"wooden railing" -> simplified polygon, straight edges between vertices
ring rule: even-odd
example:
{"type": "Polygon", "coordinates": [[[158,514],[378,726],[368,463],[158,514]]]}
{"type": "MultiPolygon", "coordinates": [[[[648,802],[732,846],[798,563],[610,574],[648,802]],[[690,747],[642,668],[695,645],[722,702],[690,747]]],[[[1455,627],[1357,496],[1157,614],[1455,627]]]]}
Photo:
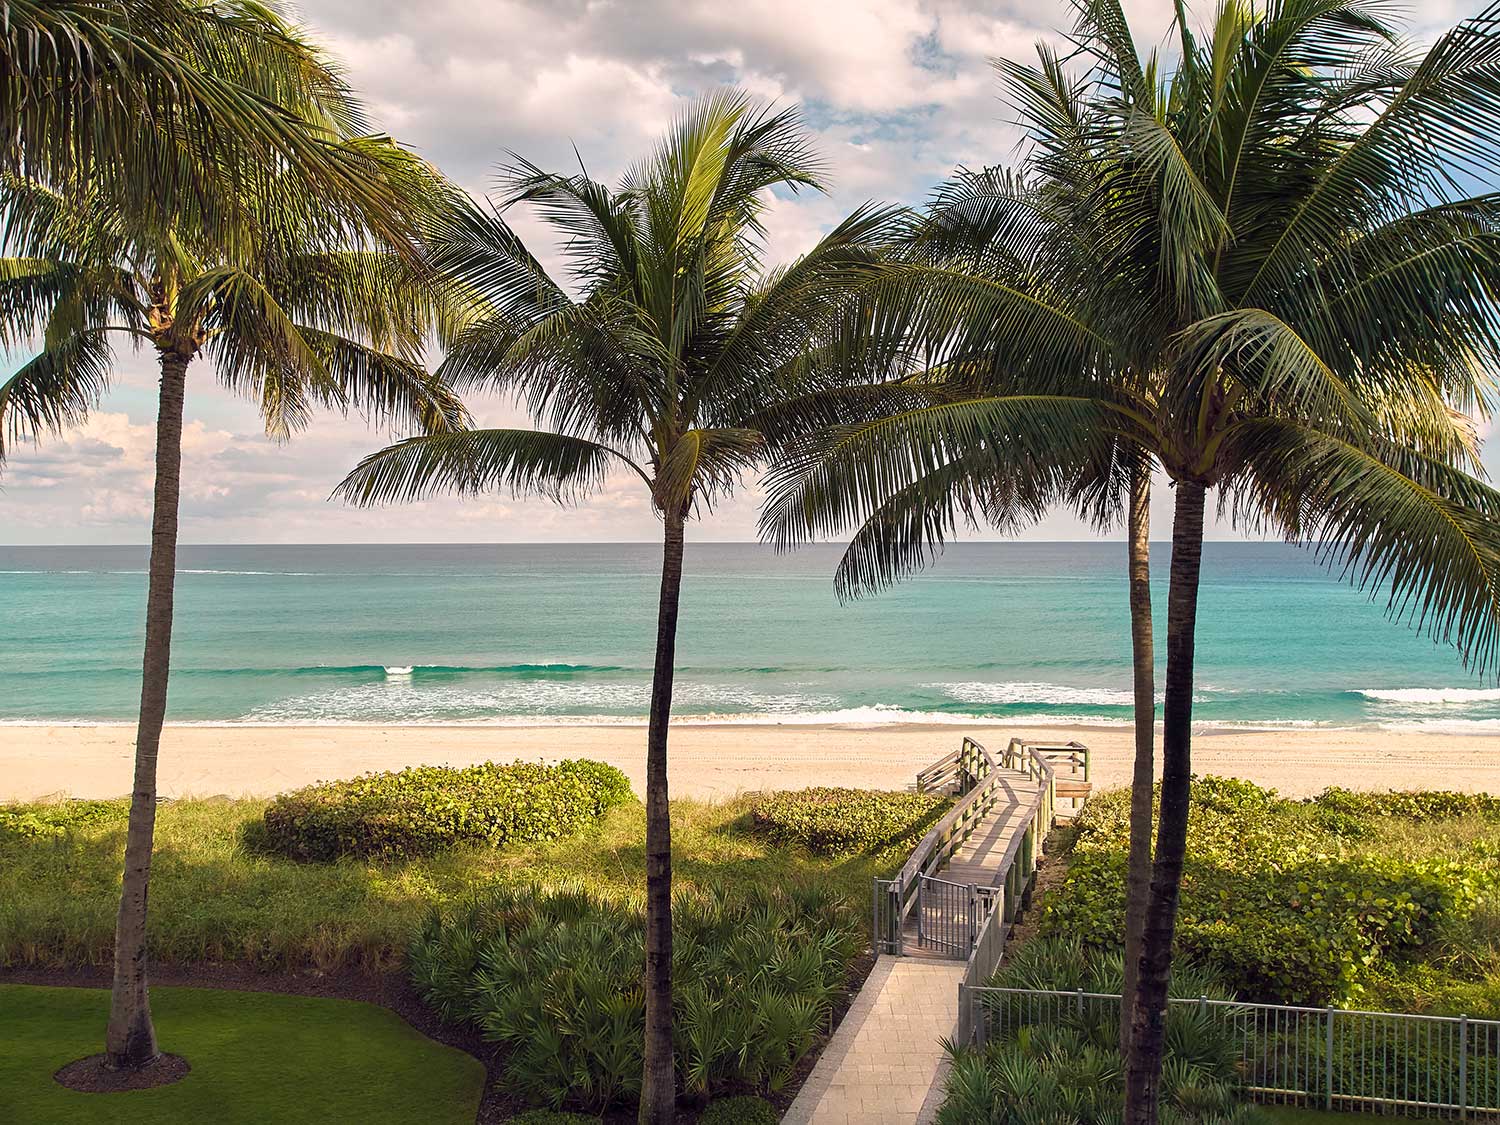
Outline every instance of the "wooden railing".
{"type": "Polygon", "coordinates": [[[1081,772],[1083,786],[1073,792],[1074,812],[1087,798],[1090,772],[1089,749],[1077,741],[1059,745],[1028,743],[1013,738],[1000,758],[1006,768],[1022,770],[1039,784],[1036,792],[1028,800],[1028,826],[1013,836],[1001,863],[1002,887],[994,906],[979,926],[960,986],[958,1043],[970,1043],[975,1027],[974,990],[987,984],[999,965],[1011,927],[1027,904],[1040,860],[1042,846],[1057,814],[1059,764],[1067,767],[1066,780],[1075,782],[1081,772]]]}
{"type": "Polygon", "coordinates": [[[976,904],[983,891],[985,920],[1001,914],[1007,926],[1023,906],[1039,863],[1042,844],[1057,812],[1058,763],[1067,766],[1067,778],[1075,777],[1079,768],[1087,779],[1089,750],[1083,744],[1043,745],[1011,739],[997,761],[983,745],[966,736],[959,748],[917,774],[917,788],[923,791],[952,790],[963,798],[926,833],[894,880],[875,880],[873,894],[873,929],[876,952],[903,953],[905,921],[916,906],[921,879],[941,869],[1001,800],[1016,801],[1005,770],[1022,772],[1036,783],[1036,790],[1019,802],[1027,827],[1011,837],[992,887],[972,889],[976,904]]]}
{"type": "Polygon", "coordinates": [[[962,798],[926,833],[894,880],[874,880],[873,927],[876,952],[903,953],[903,928],[916,903],[920,877],[930,874],[946,863],[1008,790],[990,752],[975,740],[965,737],[959,749],[918,774],[918,788],[928,792],[951,785],[962,798]]]}

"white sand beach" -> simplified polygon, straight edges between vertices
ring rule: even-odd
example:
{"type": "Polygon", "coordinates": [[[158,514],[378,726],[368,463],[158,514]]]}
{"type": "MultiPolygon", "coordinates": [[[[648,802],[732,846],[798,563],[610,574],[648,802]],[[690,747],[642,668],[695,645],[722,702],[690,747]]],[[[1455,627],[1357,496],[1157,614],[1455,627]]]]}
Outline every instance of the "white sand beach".
{"type": "MultiPolygon", "coordinates": [[[[492,759],[587,757],[613,763],[628,774],[639,792],[644,782],[644,728],[631,726],[433,727],[192,725],[167,727],[160,756],[160,792],[165,796],[265,796],[311,782],[420,764],[463,764],[492,759]]],[[[1080,739],[1093,749],[1094,778],[1103,788],[1126,784],[1133,744],[1128,728],[1068,728],[924,726],[687,726],[672,730],[670,782],[674,796],[719,799],[750,790],[795,788],[818,784],[894,788],[910,785],[915,771],[954,746],[965,733],[997,747],[1013,735],[1048,740],[1080,739]]],[[[1291,795],[1307,795],[1332,785],[1371,789],[1438,788],[1500,792],[1500,736],[1462,736],[1366,730],[1247,731],[1199,734],[1194,741],[1195,771],[1248,778],[1291,795]]],[[[0,800],[28,800],[50,795],[104,798],[129,793],[134,726],[0,726],[0,800]]]]}

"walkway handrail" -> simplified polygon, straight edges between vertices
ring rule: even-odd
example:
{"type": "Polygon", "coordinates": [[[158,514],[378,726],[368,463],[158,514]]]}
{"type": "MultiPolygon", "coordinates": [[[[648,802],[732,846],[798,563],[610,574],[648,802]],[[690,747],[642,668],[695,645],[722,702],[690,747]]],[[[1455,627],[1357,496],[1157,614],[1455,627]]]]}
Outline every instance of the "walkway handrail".
{"type": "Polygon", "coordinates": [[[1057,771],[1049,754],[1064,757],[1075,769],[1080,766],[1087,781],[1090,767],[1088,748],[1077,741],[1057,745],[1032,743],[1012,738],[1001,758],[1006,767],[1022,770],[1039,783],[1024,814],[1031,819],[1026,829],[1013,835],[1000,864],[1002,890],[998,900],[979,926],[960,986],[958,1042],[967,1044],[975,1032],[975,990],[987,984],[999,965],[1011,925],[1023,907],[1038,866],[1041,848],[1056,816],[1056,791],[1057,771]]]}
{"type": "Polygon", "coordinates": [[[1057,758],[1067,763],[1075,776],[1080,765],[1087,780],[1089,768],[1089,749],[1080,742],[1052,745],[1011,738],[997,761],[987,748],[971,737],[965,737],[960,747],[917,774],[917,788],[924,791],[952,785],[963,798],[923,835],[895,879],[874,881],[873,930],[876,951],[902,954],[904,922],[917,903],[921,880],[948,861],[1005,795],[1026,826],[1012,834],[990,887],[971,886],[969,894],[974,941],[965,980],[983,985],[998,963],[1006,929],[1020,911],[1038,865],[1042,845],[1057,813],[1057,758]],[[1035,783],[1036,789],[1018,798],[1006,779],[1020,773],[1035,783]]]}
{"type": "MultiPolygon", "coordinates": [[[[1235,1045],[1243,1087],[1255,1101],[1331,1109],[1391,1112],[1432,1111],[1461,1119],[1474,1115],[1492,1118],[1500,1111],[1500,1021],[1467,1017],[1262,1003],[1201,997],[1169,997],[1167,1008],[1192,1009],[1213,1022],[1235,1045]]],[[[961,1033],[967,1017],[967,1033],[961,1042],[983,1045],[991,1036],[1009,1034],[1021,1026],[1072,1019],[1116,1027],[1122,997],[1115,993],[998,987],[972,987],[960,993],[961,1033]]]]}
{"type": "Polygon", "coordinates": [[[877,952],[902,953],[902,927],[915,904],[920,879],[948,860],[1000,799],[1005,781],[989,751],[976,740],[965,736],[959,749],[919,774],[919,788],[931,787],[938,780],[955,782],[963,798],[928,830],[894,879],[874,881],[874,939],[877,952]]]}

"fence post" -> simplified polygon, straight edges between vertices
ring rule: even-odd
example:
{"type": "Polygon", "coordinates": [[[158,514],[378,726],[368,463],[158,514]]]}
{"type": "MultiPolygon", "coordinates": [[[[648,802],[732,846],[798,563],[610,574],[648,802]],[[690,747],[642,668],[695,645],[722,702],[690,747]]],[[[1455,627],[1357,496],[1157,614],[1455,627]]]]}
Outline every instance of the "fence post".
{"type": "Polygon", "coordinates": [[[1076,1001],[1077,1015],[1081,1021],[1084,1016],[1084,989],[1080,986],[1076,992],[1076,1001]]]}
{"type": "Polygon", "coordinates": [[[1459,1021],[1459,1114],[1460,1120],[1467,1120],[1467,1105],[1468,1101],[1467,1090],[1468,1020],[1467,1014],[1462,1014],[1459,1021]]]}
{"type": "Polygon", "coordinates": [[[1334,1021],[1335,1010],[1333,1006],[1329,1005],[1326,1010],[1325,1075],[1325,1109],[1331,1111],[1333,1107],[1334,1089],[1334,1021]]]}

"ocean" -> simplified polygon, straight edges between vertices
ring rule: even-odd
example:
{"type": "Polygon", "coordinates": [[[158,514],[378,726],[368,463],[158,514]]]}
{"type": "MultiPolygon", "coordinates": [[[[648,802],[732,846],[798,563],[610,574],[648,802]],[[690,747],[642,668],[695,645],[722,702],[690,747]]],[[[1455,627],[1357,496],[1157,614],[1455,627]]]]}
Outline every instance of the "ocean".
{"type": "MultiPolygon", "coordinates": [[[[169,721],[254,724],[632,722],[646,714],[660,551],[651,544],[497,545],[188,546],[181,549],[169,721]]],[[[952,545],[927,572],[878,596],[840,605],[830,580],[839,549],[825,546],[781,556],[760,545],[689,543],[682,605],[675,712],[683,722],[1129,722],[1131,695],[1124,547],[1121,543],[968,543],[952,545]]],[[[1500,732],[1500,691],[1466,672],[1454,651],[1384,617],[1383,605],[1338,582],[1306,552],[1279,543],[1212,543],[1205,546],[1195,719],[1206,727],[1385,727],[1465,733],[1500,732]]],[[[133,719],[138,701],[146,558],[145,547],[0,547],[0,650],[6,663],[0,722],[114,722],[133,719]]],[[[1163,642],[1167,546],[1155,547],[1158,646],[1163,642]]]]}

